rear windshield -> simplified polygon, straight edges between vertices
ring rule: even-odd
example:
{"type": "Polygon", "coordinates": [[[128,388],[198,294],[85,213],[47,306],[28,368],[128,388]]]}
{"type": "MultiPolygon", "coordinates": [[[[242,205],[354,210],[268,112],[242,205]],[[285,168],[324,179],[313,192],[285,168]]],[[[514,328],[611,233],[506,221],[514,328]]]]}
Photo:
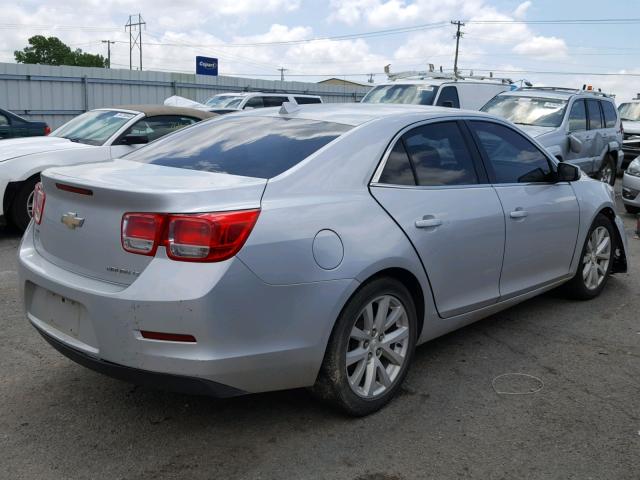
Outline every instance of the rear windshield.
{"type": "Polygon", "coordinates": [[[395,85],[385,85],[376,87],[369,91],[366,96],[362,99],[361,103],[390,104],[409,104],[432,105],[438,87],[430,85],[401,84],[395,85]]]}
{"type": "Polygon", "coordinates": [[[243,116],[234,118],[228,117],[201,123],[161,139],[126,156],[126,159],[151,164],[180,168],[260,178],[272,178],[289,169],[353,127],[346,125],[320,121],[274,117],[243,116]]]}

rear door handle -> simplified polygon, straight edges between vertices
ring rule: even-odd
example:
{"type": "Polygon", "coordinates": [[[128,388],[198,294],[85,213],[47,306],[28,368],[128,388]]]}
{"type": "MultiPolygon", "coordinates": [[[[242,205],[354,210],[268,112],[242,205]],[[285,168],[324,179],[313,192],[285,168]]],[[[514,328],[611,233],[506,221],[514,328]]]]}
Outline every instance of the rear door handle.
{"type": "Polygon", "coordinates": [[[442,220],[428,215],[422,218],[415,221],[415,228],[433,228],[442,225],[442,220]]]}
{"type": "Polygon", "coordinates": [[[528,216],[528,212],[525,210],[519,208],[509,213],[510,217],[514,219],[519,219],[524,218],[528,216]]]}

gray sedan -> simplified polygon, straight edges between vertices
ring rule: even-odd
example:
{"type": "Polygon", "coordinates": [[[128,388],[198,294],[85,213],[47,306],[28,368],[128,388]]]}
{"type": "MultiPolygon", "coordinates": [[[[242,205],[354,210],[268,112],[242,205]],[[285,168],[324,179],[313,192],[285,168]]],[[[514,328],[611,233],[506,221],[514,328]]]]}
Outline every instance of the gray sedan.
{"type": "Polygon", "coordinates": [[[215,119],[184,129],[113,162],[46,170],[35,193],[34,218],[24,237],[18,255],[27,316],[37,331],[54,347],[80,364],[119,378],[156,387],[220,396],[311,386],[318,395],[353,415],[365,415],[380,408],[396,394],[410,366],[415,346],[561,285],[572,298],[591,299],[602,291],[610,274],[626,270],[626,240],[622,224],[614,211],[614,193],[609,185],[589,179],[573,165],[557,162],[540,145],[511,124],[487,114],[432,107],[373,105],[285,105],[280,109],[263,109],[215,119]]]}

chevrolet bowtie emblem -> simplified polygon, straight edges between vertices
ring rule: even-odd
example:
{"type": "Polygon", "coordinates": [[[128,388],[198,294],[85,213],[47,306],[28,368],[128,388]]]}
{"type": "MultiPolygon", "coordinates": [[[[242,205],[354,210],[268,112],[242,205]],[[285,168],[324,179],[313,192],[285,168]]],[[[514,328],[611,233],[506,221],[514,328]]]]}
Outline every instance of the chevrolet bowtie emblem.
{"type": "Polygon", "coordinates": [[[76,213],[72,212],[69,212],[61,216],[61,222],[70,229],[74,230],[73,229],[82,227],[84,222],[84,218],[78,217],[76,213]]]}

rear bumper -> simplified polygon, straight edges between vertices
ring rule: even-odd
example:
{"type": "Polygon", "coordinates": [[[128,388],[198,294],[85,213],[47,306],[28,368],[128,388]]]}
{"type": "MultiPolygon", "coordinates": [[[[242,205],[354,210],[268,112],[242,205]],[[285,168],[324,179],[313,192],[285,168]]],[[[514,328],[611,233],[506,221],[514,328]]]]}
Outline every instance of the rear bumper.
{"type": "Polygon", "coordinates": [[[196,395],[205,395],[220,398],[224,398],[242,395],[248,393],[238,389],[201,378],[173,375],[143,370],[120,365],[93,357],[64,343],[36,327],[37,332],[53,347],[62,354],[80,365],[111,377],[138,385],[142,385],[157,389],[196,395]]]}
{"type": "Polygon", "coordinates": [[[350,279],[276,286],[264,283],[237,258],[215,264],[177,263],[161,257],[156,257],[130,286],[111,284],[74,273],[57,266],[38,253],[33,242],[33,225],[24,234],[19,253],[19,274],[27,318],[40,333],[81,356],[71,357],[79,363],[115,367],[119,372],[144,371],[146,376],[156,374],[201,380],[249,393],[309,386],[315,382],[333,324],[348,296],[357,288],[358,282],[350,279]],[[193,343],[150,340],[142,337],[140,330],[194,335],[197,341],[193,343]]]}

